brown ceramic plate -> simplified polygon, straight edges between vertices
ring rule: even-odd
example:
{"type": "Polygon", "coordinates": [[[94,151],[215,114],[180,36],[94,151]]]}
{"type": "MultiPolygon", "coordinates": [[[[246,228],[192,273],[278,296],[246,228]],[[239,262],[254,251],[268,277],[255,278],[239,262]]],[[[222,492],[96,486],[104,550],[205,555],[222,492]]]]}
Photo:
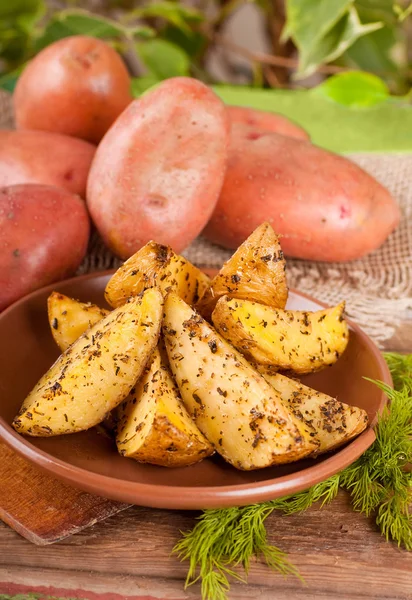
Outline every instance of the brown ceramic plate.
{"type": "MultiPolygon", "coordinates": [[[[287,465],[249,472],[238,471],[218,457],[206,460],[191,467],[171,469],[141,464],[120,456],[111,440],[93,430],[78,434],[47,438],[23,438],[9,426],[25,396],[57,357],[59,353],[48,327],[46,299],[53,289],[82,300],[104,305],[103,294],[110,273],[83,276],[56,284],[35,292],[16,303],[0,315],[0,362],[2,375],[0,382],[0,438],[24,457],[50,473],[86,491],[116,500],[152,507],[175,509],[195,509],[242,505],[272,499],[302,490],[331,476],[357,459],[374,441],[374,431],[369,428],[349,444],[332,454],[287,465]]],[[[381,380],[391,385],[391,378],[385,362],[376,346],[355,324],[351,323],[351,335],[348,348],[336,365],[319,373],[305,377],[305,382],[321,391],[337,397],[343,401],[365,408],[373,425],[386,402],[384,394],[364,377],[381,380]]],[[[294,309],[317,310],[322,304],[296,292],[291,292],[289,306],[294,309]]]]}

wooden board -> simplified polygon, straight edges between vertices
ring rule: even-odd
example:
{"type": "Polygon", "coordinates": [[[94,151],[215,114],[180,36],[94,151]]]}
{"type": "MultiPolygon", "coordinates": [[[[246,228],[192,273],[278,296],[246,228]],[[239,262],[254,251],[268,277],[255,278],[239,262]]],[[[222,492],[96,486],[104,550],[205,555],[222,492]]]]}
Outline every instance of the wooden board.
{"type": "MultiPolygon", "coordinates": [[[[198,513],[133,507],[128,510],[62,541],[56,545],[40,548],[30,544],[0,523],[0,594],[14,596],[14,600],[23,600],[21,594],[26,593],[25,600],[34,600],[29,594],[40,594],[40,598],[50,600],[58,598],[89,600],[201,600],[199,583],[184,590],[184,581],[189,563],[181,563],[171,552],[182,531],[186,531],[195,525],[198,513]]],[[[269,540],[287,552],[291,561],[304,577],[306,584],[293,577],[286,578],[266,567],[261,560],[253,561],[249,575],[249,585],[234,581],[228,600],[412,600],[412,554],[398,548],[381,536],[372,518],[353,512],[347,494],[341,493],[332,504],[323,508],[315,505],[305,513],[288,516],[273,514],[266,520],[269,540]]]]}
{"type": "Polygon", "coordinates": [[[40,471],[5,445],[0,442],[0,518],[20,534],[36,545],[46,545],[58,541],[125,509],[127,505],[115,502],[99,497],[91,495],[71,487],[40,471]]]}

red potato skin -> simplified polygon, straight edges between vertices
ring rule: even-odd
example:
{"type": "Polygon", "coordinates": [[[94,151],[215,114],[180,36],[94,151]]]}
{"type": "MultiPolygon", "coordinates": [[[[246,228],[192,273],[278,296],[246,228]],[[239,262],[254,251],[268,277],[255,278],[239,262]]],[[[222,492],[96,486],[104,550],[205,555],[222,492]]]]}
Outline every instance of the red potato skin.
{"type": "Polygon", "coordinates": [[[253,140],[254,131],[256,128],[293,138],[306,140],[310,139],[308,133],[301,127],[282,115],[275,113],[245,107],[235,106],[228,106],[227,109],[230,121],[232,125],[236,125],[240,124],[249,126],[253,128],[249,133],[250,139],[253,140]]]}
{"type": "Polygon", "coordinates": [[[4,309],[12,303],[30,292],[49,284],[63,279],[74,274],[86,253],[89,234],[89,220],[84,202],[80,198],[62,189],[50,186],[28,184],[0,188],[0,310],[4,309]]]}
{"type": "Polygon", "coordinates": [[[399,208],[387,189],[359,167],[347,159],[319,148],[306,141],[297,140],[257,130],[254,142],[248,139],[249,128],[238,126],[232,132],[232,140],[225,180],[218,203],[211,219],[203,232],[209,240],[229,248],[237,248],[262,221],[269,221],[276,232],[280,234],[282,248],[287,256],[311,260],[334,262],[348,261],[359,258],[379,247],[399,223],[400,215],[399,208]]]}
{"type": "Polygon", "coordinates": [[[30,129],[51,131],[84,139],[93,143],[98,143],[115,120],[132,100],[130,89],[130,76],[120,56],[103,41],[87,36],[74,36],[57,41],[40,52],[27,66],[18,81],[13,97],[16,125],[18,129],[30,129]]]}
{"type": "Polygon", "coordinates": [[[211,216],[220,192],[226,168],[228,137],[228,125],[225,107],[213,91],[199,81],[181,76],[165,81],[131,104],[108,132],[98,148],[89,176],[87,194],[87,203],[92,219],[108,247],[125,260],[152,239],[170,246],[179,253],[199,234],[211,216]]]}
{"type": "Polygon", "coordinates": [[[0,130],[0,187],[29,183],[51,185],[63,188],[72,193],[85,197],[88,173],[96,150],[95,146],[85,141],[67,136],[43,131],[16,131],[0,130]]]}

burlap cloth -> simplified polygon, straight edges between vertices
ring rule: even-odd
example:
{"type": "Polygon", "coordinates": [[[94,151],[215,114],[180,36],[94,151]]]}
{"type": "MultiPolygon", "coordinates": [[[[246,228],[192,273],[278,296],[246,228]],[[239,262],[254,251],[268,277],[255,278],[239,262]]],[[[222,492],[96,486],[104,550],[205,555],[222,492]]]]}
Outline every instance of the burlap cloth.
{"type": "MultiPolygon", "coordinates": [[[[345,298],[347,305],[347,313],[380,345],[390,338],[403,320],[407,319],[407,311],[412,309],[412,188],[410,184],[412,169],[412,154],[359,154],[351,154],[350,158],[374,176],[389,189],[399,203],[402,213],[401,224],[381,248],[363,259],[347,263],[320,263],[289,259],[287,263],[288,282],[290,286],[333,305],[345,298]]],[[[232,253],[199,237],[183,254],[200,267],[219,267],[232,253]]],[[[79,274],[116,267],[121,263],[105,246],[95,233],[91,240],[88,254],[79,270],[79,274]]],[[[7,93],[0,91],[0,128],[13,127],[11,100],[7,93]]]]}

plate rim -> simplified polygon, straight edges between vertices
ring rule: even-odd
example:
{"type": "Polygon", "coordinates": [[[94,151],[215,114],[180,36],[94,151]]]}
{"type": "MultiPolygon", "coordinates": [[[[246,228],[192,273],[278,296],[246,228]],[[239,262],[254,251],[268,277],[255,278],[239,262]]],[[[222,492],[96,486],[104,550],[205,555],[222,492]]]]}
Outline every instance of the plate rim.
{"type": "MultiPolygon", "coordinates": [[[[366,430],[348,444],[321,462],[303,469],[295,474],[291,481],[290,474],[271,479],[227,486],[179,486],[143,483],[103,475],[68,463],[34,446],[30,441],[19,434],[0,416],[0,439],[20,455],[53,477],[61,479],[67,483],[90,493],[117,501],[154,508],[184,510],[191,510],[240,506],[273,499],[306,489],[330,477],[350,465],[369,448],[376,438],[373,428],[379,415],[387,404],[387,398],[382,390],[380,404],[375,418],[366,430]],[[199,494],[204,498],[200,504],[196,499],[199,494]],[[336,468],[330,465],[337,462],[336,468]]],[[[11,305],[0,314],[0,321],[4,319],[17,307],[28,302],[31,298],[53,290],[57,286],[109,276],[117,269],[111,269],[77,276],[50,284],[32,292],[11,305]]],[[[353,321],[347,319],[349,326],[366,342],[382,373],[382,381],[392,387],[393,385],[391,374],[382,354],[372,339],[353,321]]],[[[288,291],[324,307],[329,305],[293,288],[288,291]]],[[[202,269],[210,274],[215,269],[202,269]]]]}

